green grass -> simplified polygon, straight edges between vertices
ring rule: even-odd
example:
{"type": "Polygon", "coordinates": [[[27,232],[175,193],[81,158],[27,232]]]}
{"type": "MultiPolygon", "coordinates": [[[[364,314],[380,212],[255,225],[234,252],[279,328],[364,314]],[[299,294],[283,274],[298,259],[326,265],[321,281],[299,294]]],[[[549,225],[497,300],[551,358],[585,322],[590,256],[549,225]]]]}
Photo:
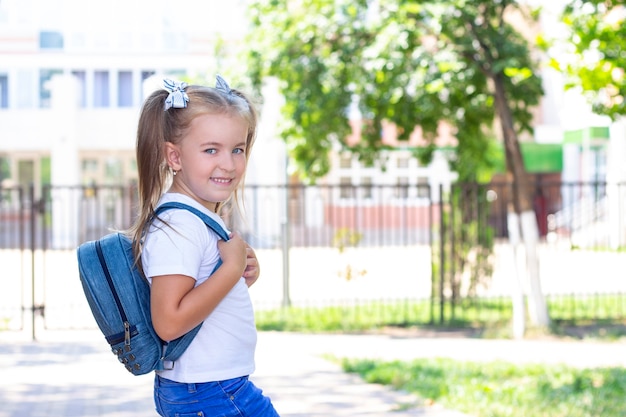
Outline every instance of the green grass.
{"type": "Polygon", "coordinates": [[[311,332],[357,332],[371,330],[389,326],[405,326],[415,324],[426,324],[429,320],[430,301],[401,301],[392,303],[378,302],[359,304],[334,305],[319,307],[291,307],[267,310],[257,309],[255,313],[257,328],[261,330],[311,332]]]}
{"type": "Polygon", "coordinates": [[[484,363],[465,362],[446,359],[421,359],[408,362],[396,361],[387,362],[368,360],[343,359],[342,364],[345,371],[358,374],[367,382],[385,384],[401,390],[414,393],[426,402],[436,402],[447,408],[464,412],[476,417],[620,417],[626,416],[626,370],[618,368],[580,369],[562,366],[534,365],[518,365],[500,362],[484,363]]]}
{"type": "MultiPolygon", "coordinates": [[[[512,310],[510,297],[487,299],[463,299],[454,308],[447,302],[443,308],[444,321],[440,320],[441,308],[437,301],[423,300],[408,300],[354,302],[335,302],[325,306],[298,306],[270,309],[257,308],[255,313],[258,330],[313,332],[351,332],[374,331],[390,327],[424,327],[444,329],[457,328],[472,330],[473,334],[485,337],[506,337],[511,327],[512,310]]],[[[550,331],[553,335],[580,338],[589,338],[618,339],[626,335],[626,294],[608,295],[599,294],[590,296],[561,296],[548,298],[549,313],[553,323],[550,331]]]]}

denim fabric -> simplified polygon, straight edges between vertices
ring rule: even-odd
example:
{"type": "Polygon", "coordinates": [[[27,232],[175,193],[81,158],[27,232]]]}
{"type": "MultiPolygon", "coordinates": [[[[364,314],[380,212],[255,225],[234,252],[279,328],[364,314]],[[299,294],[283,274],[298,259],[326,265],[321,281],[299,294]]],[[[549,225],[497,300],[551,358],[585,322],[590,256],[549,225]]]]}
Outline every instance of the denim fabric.
{"type": "Polygon", "coordinates": [[[262,390],[255,386],[246,376],[223,381],[203,383],[178,383],[155,375],[154,396],[157,413],[163,417],[279,417],[269,398],[263,395],[262,390]]]}
{"type": "MultiPolygon", "coordinates": [[[[153,329],[150,318],[150,286],[136,266],[130,238],[121,232],[113,232],[95,241],[85,242],[78,247],[77,254],[80,280],[91,311],[98,325],[114,353],[127,370],[135,375],[142,375],[155,370],[163,370],[165,365],[178,359],[198,332],[200,325],[187,334],[169,343],[165,355],[165,362],[161,359],[163,355],[163,343],[153,329]]],[[[224,240],[229,240],[228,234],[218,222],[194,207],[175,202],[160,205],[156,213],[171,209],[186,209],[200,217],[208,227],[224,240]]],[[[215,269],[222,263],[220,259],[215,269]]]]}

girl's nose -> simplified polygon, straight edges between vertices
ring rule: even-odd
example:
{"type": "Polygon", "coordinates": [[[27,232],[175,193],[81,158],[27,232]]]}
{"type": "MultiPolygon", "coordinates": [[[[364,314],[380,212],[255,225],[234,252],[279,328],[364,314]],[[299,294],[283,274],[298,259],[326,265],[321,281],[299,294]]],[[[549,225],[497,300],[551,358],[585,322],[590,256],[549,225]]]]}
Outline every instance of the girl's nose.
{"type": "Polygon", "coordinates": [[[229,153],[227,154],[223,154],[223,156],[220,160],[220,162],[219,167],[224,170],[227,171],[231,171],[235,169],[234,155],[229,153]]]}

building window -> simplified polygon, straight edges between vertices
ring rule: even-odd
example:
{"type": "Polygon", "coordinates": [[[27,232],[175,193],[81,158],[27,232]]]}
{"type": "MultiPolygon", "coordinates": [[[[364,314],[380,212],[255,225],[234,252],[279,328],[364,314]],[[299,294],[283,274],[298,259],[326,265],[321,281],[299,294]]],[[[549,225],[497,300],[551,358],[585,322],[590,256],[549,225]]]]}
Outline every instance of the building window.
{"type": "Polygon", "coordinates": [[[106,160],[105,167],[105,179],[107,183],[113,183],[120,182],[123,177],[123,165],[122,161],[116,158],[110,158],[106,160]]]}
{"type": "Polygon", "coordinates": [[[348,199],[353,198],[353,194],[354,188],[352,184],[352,179],[349,177],[341,177],[340,180],[340,198],[343,199],[348,199]]]}
{"type": "Polygon", "coordinates": [[[63,71],[59,69],[41,69],[40,72],[39,86],[40,108],[51,108],[51,98],[50,81],[55,75],[59,75],[63,73],[63,71]]]}
{"type": "Polygon", "coordinates": [[[344,155],[340,157],[340,162],[339,162],[341,170],[342,169],[350,169],[352,166],[352,156],[350,155],[344,155]]]}
{"type": "Polygon", "coordinates": [[[92,174],[97,173],[99,169],[99,164],[97,159],[84,159],[82,162],[82,167],[83,173],[92,174]]]}
{"type": "Polygon", "coordinates": [[[404,199],[408,198],[408,187],[409,181],[408,177],[398,177],[396,181],[396,188],[395,197],[397,198],[404,199]]]}
{"type": "Polygon", "coordinates": [[[94,100],[93,105],[97,108],[105,108],[110,106],[109,81],[109,71],[94,71],[94,100]]]}
{"type": "Polygon", "coordinates": [[[89,158],[81,161],[82,169],[81,176],[83,185],[88,186],[83,190],[84,197],[88,198],[95,197],[96,190],[94,189],[95,184],[99,183],[101,179],[99,175],[99,161],[94,158],[89,158]]]}
{"type": "Polygon", "coordinates": [[[407,157],[399,157],[396,162],[397,169],[398,168],[402,168],[400,169],[408,168],[409,166],[409,158],[407,157]]]}
{"type": "Polygon", "coordinates": [[[86,72],[81,70],[71,71],[72,74],[77,80],[79,92],[78,91],[79,97],[79,108],[86,108],[87,104],[86,93],[87,92],[86,87],[86,72]]]}
{"type": "Polygon", "coordinates": [[[364,199],[371,199],[372,197],[372,178],[370,177],[362,177],[361,180],[361,185],[362,195],[364,199]]]}
{"type": "Polygon", "coordinates": [[[118,107],[132,107],[133,103],[133,94],[132,71],[119,71],[118,76],[118,107]]]}
{"type": "Polygon", "coordinates": [[[417,182],[417,193],[418,197],[423,198],[430,198],[430,190],[428,177],[418,177],[417,182]]]}
{"type": "Polygon", "coordinates": [[[62,50],[64,47],[64,40],[62,32],[52,31],[41,31],[39,34],[39,45],[40,49],[45,50],[50,50],[48,49],[57,50],[62,50]]]}
{"type": "Polygon", "coordinates": [[[142,71],[141,73],[141,77],[140,92],[141,92],[140,96],[142,100],[145,99],[144,94],[144,82],[149,78],[155,74],[155,71],[151,71],[149,70],[147,71],[142,71]]]}
{"type": "Polygon", "coordinates": [[[18,160],[17,165],[17,170],[18,180],[17,178],[18,185],[26,189],[35,183],[35,161],[31,159],[25,159],[23,160],[18,160]]]}
{"type": "Polygon", "coordinates": [[[0,108],[8,108],[8,76],[4,75],[0,75],[0,108]]]}

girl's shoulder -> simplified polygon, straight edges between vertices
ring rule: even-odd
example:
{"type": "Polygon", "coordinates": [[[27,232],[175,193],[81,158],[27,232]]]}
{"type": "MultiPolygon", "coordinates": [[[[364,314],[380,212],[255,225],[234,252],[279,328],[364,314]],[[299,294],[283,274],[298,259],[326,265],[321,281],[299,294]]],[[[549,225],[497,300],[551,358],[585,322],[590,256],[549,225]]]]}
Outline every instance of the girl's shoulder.
{"type": "MultiPolygon", "coordinates": [[[[212,244],[216,243],[218,236],[214,233],[207,233],[208,229],[204,219],[194,212],[183,208],[171,208],[159,212],[157,218],[155,218],[150,231],[167,235],[171,239],[179,240],[182,236],[201,245],[212,244]]],[[[182,195],[175,194],[173,195],[165,195],[159,202],[157,209],[165,203],[173,202],[182,203],[193,208],[209,218],[209,223],[217,224],[228,233],[223,221],[217,214],[210,212],[194,201],[188,198],[184,199],[182,195]]]]}
{"type": "MultiPolygon", "coordinates": [[[[208,217],[210,222],[215,222],[222,228],[227,231],[229,231],[223,219],[217,214],[209,210],[191,198],[185,195],[176,193],[164,193],[157,206],[157,209],[167,203],[175,203],[182,204],[202,213],[204,216],[208,217]]],[[[191,218],[195,217],[198,221],[204,223],[203,219],[191,211],[184,208],[178,208],[176,209],[169,209],[161,212],[161,213],[174,212],[178,216],[183,216],[183,218],[191,218]]],[[[159,217],[164,218],[160,214],[159,217]]]]}
{"type": "Polygon", "coordinates": [[[193,237],[193,236],[202,237],[206,234],[206,226],[202,219],[190,211],[183,209],[171,209],[159,213],[157,218],[154,219],[152,230],[161,230],[168,234],[172,231],[184,236],[193,237]]]}

